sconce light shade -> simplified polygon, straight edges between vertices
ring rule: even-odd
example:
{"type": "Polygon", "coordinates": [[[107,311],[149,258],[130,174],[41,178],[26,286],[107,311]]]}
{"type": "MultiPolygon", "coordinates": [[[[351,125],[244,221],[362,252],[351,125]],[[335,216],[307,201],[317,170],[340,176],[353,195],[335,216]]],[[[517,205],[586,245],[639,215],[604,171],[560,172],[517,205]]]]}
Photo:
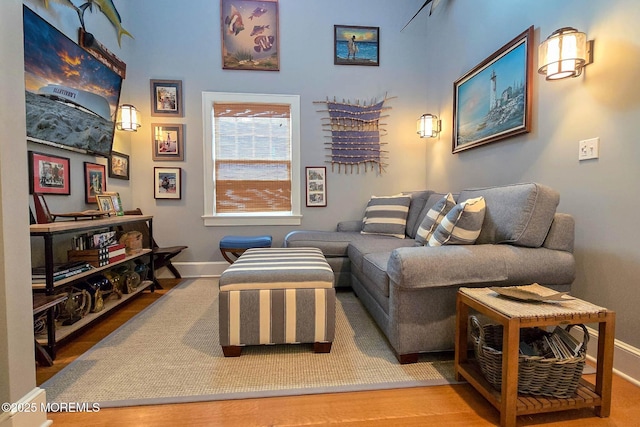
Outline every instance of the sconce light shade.
{"type": "Polygon", "coordinates": [[[587,35],[571,27],[565,27],[555,31],[539,46],[538,53],[539,67],[538,72],[546,76],[546,80],[556,80],[571,77],[577,77],[581,74],[584,67],[592,62],[592,41],[587,42],[587,35]]]}
{"type": "Polygon", "coordinates": [[[141,125],[137,111],[136,107],[130,104],[123,104],[118,108],[118,112],[116,122],[116,127],[118,130],[131,131],[136,131],[141,125]]]}
{"type": "Polygon", "coordinates": [[[417,120],[417,132],[421,138],[435,138],[441,130],[441,122],[436,115],[429,114],[424,114],[417,120]]]}

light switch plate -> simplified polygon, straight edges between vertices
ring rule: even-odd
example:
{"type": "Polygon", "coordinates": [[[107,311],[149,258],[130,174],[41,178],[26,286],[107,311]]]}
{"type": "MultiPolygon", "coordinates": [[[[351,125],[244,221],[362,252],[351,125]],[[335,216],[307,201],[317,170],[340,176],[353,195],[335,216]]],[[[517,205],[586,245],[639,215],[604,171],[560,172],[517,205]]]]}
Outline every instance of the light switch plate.
{"type": "Polygon", "coordinates": [[[579,161],[591,159],[595,159],[599,158],[599,138],[594,138],[590,139],[584,140],[579,141],[579,150],[578,159],[579,161]]]}

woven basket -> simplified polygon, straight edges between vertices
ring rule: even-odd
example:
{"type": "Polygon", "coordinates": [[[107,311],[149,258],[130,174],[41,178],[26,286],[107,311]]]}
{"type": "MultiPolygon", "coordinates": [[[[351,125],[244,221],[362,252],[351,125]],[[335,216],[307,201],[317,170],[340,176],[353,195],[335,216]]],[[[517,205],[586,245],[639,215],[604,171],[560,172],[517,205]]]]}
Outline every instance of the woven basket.
{"type": "MultiPolygon", "coordinates": [[[[586,350],[589,336],[585,325],[568,325],[567,330],[574,326],[582,327],[584,335],[582,345],[577,356],[565,359],[551,358],[546,358],[539,356],[520,355],[518,373],[518,393],[548,396],[559,398],[568,398],[574,395],[581,377],[586,358],[586,350]]],[[[501,390],[502,380],[502,351],[496,349],[502,349],[502,326],[493,324],[481,325],[475,316],[470,316],[471,336],[475,344],[474,349],[475,356],[486,379],[496,390],[501,390]]],[[[536,340],[550,333],[538,328],[521,328],[520,333],[520,339],[528,343],[536,340]]]]}

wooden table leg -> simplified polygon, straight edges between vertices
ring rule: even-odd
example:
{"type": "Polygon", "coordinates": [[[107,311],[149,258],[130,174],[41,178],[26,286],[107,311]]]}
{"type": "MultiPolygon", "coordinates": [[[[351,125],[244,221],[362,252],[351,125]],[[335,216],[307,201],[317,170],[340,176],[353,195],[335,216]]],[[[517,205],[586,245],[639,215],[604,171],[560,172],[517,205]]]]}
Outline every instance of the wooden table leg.
{"type": "Polygon", "coordinates": [[[503,346],[502,377],[500,410],[501,424],[502,427],[516,427],[517,408],[518,380],[519,347],[520,325],[518,319],[511,319],[504,325],[503,336],[503,346]]]}
{"type": "Polygon", "coordinates": [[[614,348],[615,312],[608,312],[604,320],[599,325],[597,365],[595,391],[601,398],[601,406],[595,408],[596,414],[601,417],[609,417],[611,408],[611,398],[612,376],[614,348]]]}
{"type": "Polygon", "coordinates": [[[459,374],[459,365],[467,361],[468,325],[469,307],[461,301],[460,295],[458,295],[456,299],[456,318],[455,339],[454,372],[456,381],[461,381],[465,379],[459,374]]]}

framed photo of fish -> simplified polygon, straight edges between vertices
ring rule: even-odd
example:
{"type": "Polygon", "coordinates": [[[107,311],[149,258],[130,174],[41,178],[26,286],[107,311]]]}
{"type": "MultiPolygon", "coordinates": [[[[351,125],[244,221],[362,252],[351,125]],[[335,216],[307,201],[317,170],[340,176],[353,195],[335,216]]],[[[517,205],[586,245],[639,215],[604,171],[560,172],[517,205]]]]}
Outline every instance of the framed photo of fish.
{"type": "Polygon", "coordinates": [[[379,43],[380,31],[379,27],[350,26],[344,25],[334,25],[334,65],[341,65],[380,66],[380,48],[379,43]]]}
{"type": "Polygon", "coordinates": [[[455,153],[520,134],[530,132],[531,124],[532,68],[532,56],[533,26],[531,26],[471,70],[454,83],[454,99],[452,152],[455,153]]]}
{"type": "Polygon", "coordinates": [[[259,1],[247,0],[221,0],[221,30],[222,52],[222,68],[232,70],[246,70],[279,71],[279,37],[278,0],[263,0],[259,1]]]}
{"type": "Polygon", "coordinates": [[[151,102],[151,116],[160,117],[183,117],[182,80],[154,80],[150,80],[151,102]]]}

